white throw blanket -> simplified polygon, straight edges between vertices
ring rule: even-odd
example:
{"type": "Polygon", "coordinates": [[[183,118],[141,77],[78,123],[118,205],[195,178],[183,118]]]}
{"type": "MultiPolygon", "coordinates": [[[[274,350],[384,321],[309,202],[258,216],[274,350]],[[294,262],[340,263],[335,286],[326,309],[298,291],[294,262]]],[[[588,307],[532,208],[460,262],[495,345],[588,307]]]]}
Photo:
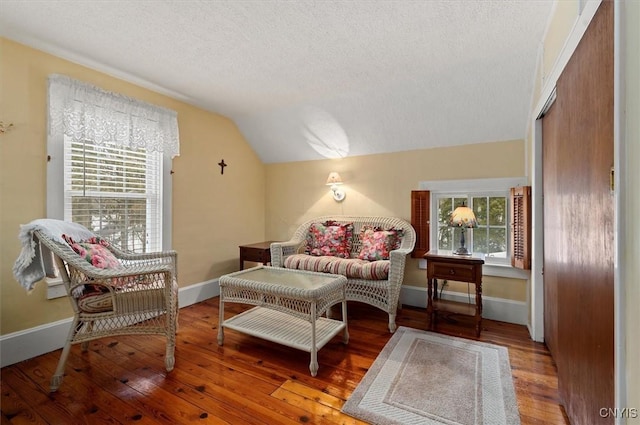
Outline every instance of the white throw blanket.
{"type": "Polygon", "coordinates": [[[36,283],[46,277],[55,277],[55,269],[51,252],[34,237],[33,232],[36,230],[40,230],[46,233],[54,240],[60,243],[66,243],[62,237],[63,234],[68,236],[76,240],[85,240],[96,235],[83,226],[76,223],[53,219],[37,219],[25,225],[22,225],[18,236],[22,244],[22,249],[20,254],[13,267],[13,272],[14,276],[18,281],[27,291],[31,291],[36,283]]]}

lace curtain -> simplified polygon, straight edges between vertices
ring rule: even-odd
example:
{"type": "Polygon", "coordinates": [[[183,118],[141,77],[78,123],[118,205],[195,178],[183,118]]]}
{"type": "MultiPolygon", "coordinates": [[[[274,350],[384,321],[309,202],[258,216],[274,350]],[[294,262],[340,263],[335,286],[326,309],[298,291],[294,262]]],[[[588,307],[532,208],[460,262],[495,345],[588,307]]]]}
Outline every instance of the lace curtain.
{"type": "Polygon", "coordinates": [[[49,131],[50,135],[63,134],[78,142],[88,140],[100,145],[109,141],[132,148],[145,148],[149,151],[159,151],[172,158],[179,155],[179,136],[176,112],[115,93],[106,91],[92,85],[61,75],[49,75],[48,84],[49,106],[49,131]]]}

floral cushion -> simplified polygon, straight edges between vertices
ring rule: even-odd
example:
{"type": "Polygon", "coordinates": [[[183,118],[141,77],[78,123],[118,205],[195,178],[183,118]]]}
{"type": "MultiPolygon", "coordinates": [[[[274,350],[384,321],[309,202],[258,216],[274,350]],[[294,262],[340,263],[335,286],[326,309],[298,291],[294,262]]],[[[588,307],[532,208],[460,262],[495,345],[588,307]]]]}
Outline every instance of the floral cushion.
{"type": "MultiPolygon", "coordinates": [[[[103,269],[118,269],[124,267],[108,248],[109,242],[99,237],[93,237],[83,241],[75,241],[70,237],[66,235],[62,235],[62,237],[76,253],[86,260],[87,262],[95,267],[103,269]]],[[[94,279],[87,279],[87,284],[79,287],[74,290],[74,296],[82,300],[86,298],[109,293],[108,288],[103,285],[89,283],[94,279]]],[[[123,288],[131,284],[127,278],[114,278],[111,283],[112,287],[123,288]]],[[[95,308],[89,308],[83,311],[94,312],[95,308]]],[[[91,298],[92,302],[98,300],[91,298]]]]}
{"type": "Polygon", "coordinates": [[[351,249],[351,240],[353,233],[353,223],[348,223],[342,224],[330,221],[323,223],[312,223],[306,238],[306,244],[305,253],[314,256],[331,256],[343,258],[349,258],[351,249]]]}
{"type": "Polygon", "coordinates": [[[103,269],[121,268],[122,266],[118,260],[108,248],[109,244],[108,241],[98,237],[93,237],[84,241],[77,242],[67,235],[62,235],[63,239],[70,245],[72,249],[89,263],[95,267],[103,269]]]}
{"type": "Polygon", "coordinates": [[[358,257],[359,259],[372,261],[381,260],[388,260],[391,251],[399,248],[404,232],[402,229],[382,229],[366,225],[361,228],[360,236],[362,244],[358,257]]]}

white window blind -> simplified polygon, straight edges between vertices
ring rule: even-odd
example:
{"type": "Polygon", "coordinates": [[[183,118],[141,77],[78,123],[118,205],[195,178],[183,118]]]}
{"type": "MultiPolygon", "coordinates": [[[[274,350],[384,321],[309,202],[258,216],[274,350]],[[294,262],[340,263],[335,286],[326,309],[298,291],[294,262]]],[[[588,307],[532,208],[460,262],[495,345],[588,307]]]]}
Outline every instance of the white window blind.
{"type": "Polygon", "coordinates": [[[162,250],[162,158],[158,152],[148,152],[143,148],[134,149],[108,142],[97,145],[89,141],[77,142],[65,136],[64,159],[64,204],[65,220],[79,223],[108,239],[114,244],[122,249],[135,252],[153,252],[162,250]]]}

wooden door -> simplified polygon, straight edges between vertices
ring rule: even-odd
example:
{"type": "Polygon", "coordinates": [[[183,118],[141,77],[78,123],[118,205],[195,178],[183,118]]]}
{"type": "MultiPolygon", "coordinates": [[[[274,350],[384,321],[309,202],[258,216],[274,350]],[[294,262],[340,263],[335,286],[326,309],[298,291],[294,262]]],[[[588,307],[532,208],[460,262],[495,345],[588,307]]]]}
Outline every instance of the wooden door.
{"type": "Polygon", "coordinates": [[[556,102],[543,119],[543,165],[544,228],[545,339],[557,364],[560,396],[572,424],[613,423],[613,418],[600,418],[600,409],[614,406],[614,336],[613,237],[614,201],[610,185],[610,176],[613,158],[613,1],[603,1],[580,43],[558,81],[556,102]]]}
{"type": "MultiPolygon", "coordinates": [[[[560,266],[559,261],[558,229],[562,228],[562,218],[558,206],[560,202],[560,195],[558,185],[558,166],[559,159],[556,152],[559,148],[558,142],[561,138],[560,129],[559,107],[554,103],[544,117],[542,122],[543,154],[543,188],[544,254],[543,274],[544,278],[544,340],[557,364],[559,358],[558,345],[558,282],[557,273],[560,266]]],[[[555,101],[560,103],[560,99],[555,101]]]]}

